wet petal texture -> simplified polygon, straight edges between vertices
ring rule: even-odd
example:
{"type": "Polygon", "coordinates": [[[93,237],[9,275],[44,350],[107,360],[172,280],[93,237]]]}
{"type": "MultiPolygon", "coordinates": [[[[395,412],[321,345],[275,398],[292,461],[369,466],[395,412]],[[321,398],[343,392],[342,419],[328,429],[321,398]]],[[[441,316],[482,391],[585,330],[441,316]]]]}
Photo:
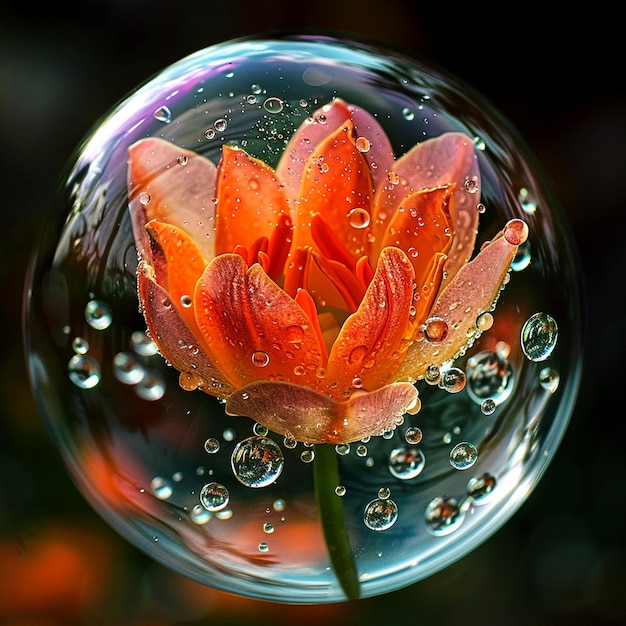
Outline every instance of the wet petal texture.
{"type": "Polygon", "coordinates": [[[422,378],[430,365],[442,366],[463,353],[479,334],[477,316],[493,307],[519,245],[527,238],[525,224],[513,221],[472,259],[477,235],[480,174],[472,140],[460,132],[449,132],[421,142],[397,158],[380,122],[366,110],[337,99],[320,108],[293,133],[275,169],[242,148],[224,145],[218,163],[159,139],[142,139],[129,152],[129,204],[139,258],[138,292],[148,329],[162,354],[181,374],[180,385],[226,399],[227,413],[246,415],[283,436],[311,443],[337,443],[353,441],[394,429],[405,412],[418,405],[414,382],[422,378]]]}

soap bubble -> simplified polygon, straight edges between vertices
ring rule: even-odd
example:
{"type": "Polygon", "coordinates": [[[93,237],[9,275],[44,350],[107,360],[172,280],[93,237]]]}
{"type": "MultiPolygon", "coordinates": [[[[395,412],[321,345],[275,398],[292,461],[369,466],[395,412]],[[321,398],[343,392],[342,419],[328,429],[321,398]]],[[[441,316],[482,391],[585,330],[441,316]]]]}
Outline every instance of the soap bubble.
{"type": "MultiPolygon", "coordinates": [[[[43,417],[82,494],[119,533],[155,559],[208,586],[247,596],[292,603],[328,602],[375,595],[404,587],[437,572],[467,553],[510,519],[541,475],[564,434],[578,388],[581,362],[579,272],[560,208],[531,157],[504,120],[480,95],[438,70],[381,47],[330,38],[288,36],[244,39],[210,47],[179,61],[137,89],[94,128],[65,172],[58,201],[45,218],[26,285],[25,330],[30,379],[43,417]],[[378,434],[314,445],[300,433],[255,426],[250,418],[227,415],[218,377],[202,379],[202,346],[187,335],[174,336],[178,349],[197,365],[182,374],[158,348],[165,338],[147,327],[137,296],[138,251],[129,210],[128,173],[129,147],[146,138],[161,139],[176,148],[169,171],[190,173],[197,153],[217,165],[226,146],[243,150],[275,170],[297,128],[334,123],[329,105],[336,97],[371,115],[383,129],[359,127],[354,139],[358,158],[383,171],[381,138],[385,133],[397,158],[425,141],[451,131],[467,134],[481,175],[460,180],[454,193],[467,200],[466,219],[481,214],[474,252],[504,229],[510,245],[523,244],[494,307],[472,311],[469,329],[434,315],[417,320],[420,341],[431,351],[439,350],[453,333],[467,333],[468,341],[449,362],[428,362],[413,406],[378,434]],[[216,384],[216,395],[202,392],[205,384],[216,384]]],[[[302,322],[292,322],[285,343],[253,345],[230,372],[252,371],[259,380],[275,380],[280,371],[311,384],[329,380],[329,369],[295,359],[307,350],[302,322]]],[[[332,227],[374,245],[373,226],[385,217],[371,211],[364,196],[340,210],[332,227]]],[[[200,207],[182,220],[210,245],[216,234],[214,192],[190,188],[188,198],[200,207]]],[[[353,384],[345,395],[368,393],[368,369],[378,365],[365,345],[355,347],[346,360],[353,384]]],[[[371,178],[391,194],[404,190],[404,173],[390,168],[371,178]]],[[[156,295],[164,317],[173,306],[189,312],[193,293],[184,291],[169,299],[156,295]]],[[[336,161],[318,159],[313,175],[331,181],[336,161]]],[[[147,212],[159,203],[159,194],[145,189],[137,203],[147,212]]],[[[428,294],[414,285],[411,321],[428,294]]],[[[402,341],[386,358],[390,365],[404,358],[402,341]]],[[[243,389],[241,404],[258,402],[254,389],[243,389]]],[[[412,246],[406,259],[420,263],[425,254],[412,246]]],[[[284,420],[299,407],[283,403],[284,420]]],[[[249,191],[260,191],[257,179],[248,182],[249,191]]],[[[310,434],[326,429],[321,418],[310,434]]],[[[241,337],[227,337],[234,350],[241,337]]]]}

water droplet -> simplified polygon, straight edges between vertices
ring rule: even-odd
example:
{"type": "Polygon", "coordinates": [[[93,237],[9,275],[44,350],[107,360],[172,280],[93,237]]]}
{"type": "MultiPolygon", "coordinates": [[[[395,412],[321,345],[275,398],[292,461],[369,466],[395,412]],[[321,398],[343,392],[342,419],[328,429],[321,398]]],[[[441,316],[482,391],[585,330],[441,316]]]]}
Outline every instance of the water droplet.
{"type": "Polygon", "coordinates": [[[198,504],[193,507],[190,513],[190,518],[193,523],[200,525],[206,524],[212,517],[212,513],[203,507],[202,505],[198,504]]]}
{"type": "Polygon", "coordinates": [[[113,359],[113,371],[116,378],[121,382],[125,384],[134,385],[140,382],[143,378],[145,374],[144,368],[131,352],[118,352],[113,359]]]}
{"type": "Polygon", "coordinates": [[[315,455],[313,450],[309,449],[307,449],[302,451],[300,456],[301,460],[305,463],[311,463],[314,459],[315,455]]]}
{"type": "Polygon", "coordinates": [[[513,245],[521,245],[527,240],[529,232],[528,226],[523,220],[517,219],[513,219],[506,224],[503,231],[503,235],[507,242],[513,245]]]}
{"type": "Polygon", "coordinates": [[[261,552],[265,553],[269,551],[269,547],[267,543],[265,542],[261,542],[258,544],[258,548],[259,552],[261,552]]]}
{"type": "Polygon", "coordinates": [[[151,490],[158,499],[165,500],[171,497],[173,493],[172,487],[169,481],[163,477],[155,476],[151,481],[150,486],[151,490]]]}
{"type": "Polygon", "coordinates": [[[218,439],[211,437],[205,441],[204,446],[205,451],[210,454],[214,454],[218,452],[220,448],[220,443],[218,439]]]}
{"type": "Polygon", "coordinates": [[[109,327],[112,322],[112,313],[110,307],[103,301],[94,299],[88,302],[85,308],[85,318],[88,324],[93,328],[97,330],[103,330],[109,327]]]}
{"type": "Polygon", "coordinates": [[[140,356],[152,356],[156,354],[158,350],[156,344],[142,331],[134,331],[131,336],[130,341],[131,348],[140,356]]]}
{"type": "Polygon", "coordinates": [[[228,428],[223,431],[222,435],[223,439],[227,442],[229,442],[233,441],[236,435],[235,431],[231,428],[228,428]]]}
{"type": "Polygon", "coordinates": [[[521,335],[521,346],[524,353],[529,360],[537,362],[545,360],[550,356],[557,342],[558,334],[558,329],[556,321],[549,315],[545,313],[540,312],[531,316],[525,323],[522,328],[521,335]]]}
{"type": "Polygon", "coordinates": [[[536,200],[532,194],[527,188],[521,188],[519,192],[518,199],[522,208],[524,212],[531,215],[535,213],[537,209],[537,204],[536,200]]]}
{"type": "Polygon", "coordinates": [[[207,140],[213,140],[216,134],[215,129],[211,128],[205,130],[204,135],[207,140]]]}
{"type": "Polygon", "coordinates": [[[370,214],[366,209],[362,208],[354,208],[349,211],[348,215],[348,219],[350,224],[353,228],[360,229],[366,228],[370,223],[370,214]]]}
{"type": "Polygon", "coordinates": [[[355,139],[355,146],[358,151],[362,153],[367,153],[371,149],[371,143],[366,137],[360,136],[355,139]]]}
{"type": "Polygon", "coordinates": [[[273,502],[273,503],[272,507],[275,511],[280,512],[284,511],[286,507],[286,502],[282,499],[278,499],[273,502]]]}
{"type": "Polygon", "coordinates": [[[458,528],[464,520],[465,515],[465,511],[460,508],[457,501],[453,498],[447,497],[435,497],[428,505],[425,512],[425,520],[428,531],[435,536],[444,536],[449,534],[458,528]]]}
{"type": "Polygon", "coordinates": [[[442,318],[434,317],[426,320],[424,324],[423,331],[425,339],[430,343],[440,343],[446,340],[449,330],[448,324],[442,318]]]}
{"type": "Polygon", "coordinates": [[[226,130],[227,126],[227,120],[226,120],[222,118],[215,120],[215,121],[213,125],[216,131],[220,132],[224,132],[226,130]]]}
{"type": "Polygon", "coordinates": [[[283,444],[285,448],[290,449],[294,449],[297,445],[297,441],[294,439],[290,437],[285,437],[283,441],[283,444]]]}
{"type": "Polygon", "coordinates": [[[350,444],[346,443],[341,443],[343,444],[336,444],[335,449],[336,453],[342,456],[349,454],[350,450],[350,444]]]}
{"type": "Polygon", "coordinates": [[[358,445],[355,451],[357,456],[361,457],[365,457],[366,456],[368,451],[366,446],[362,444],[358,445]]]}
{"type": "Polygon", "coordinates": [[[254,83],[256,84],[252,84],[250,88],[253,94],[254,94],[258,95],[262,93],[262,87],[258,84],[254,83]]]}
{"type": "Polygon", "coordinates": [[[423,434],[420,428],[415,426],[407,428],[405,435],[405,439],[408,443],[413,445],[417,444],[422,440],[423,434]]]}
{"type": "Polygon", "coordinates": [[[390,489],[386,487],[381,487],[378,492],[378,498],[383,499],[388,499],[390,496],[390,489]]]}
{"type": "Polygon", "coordinates": [[[490,415],[494,413],[497,407],[496,403],[491,397],[486,399],[481,402],[480,407],[481,412],[485,415],[490,415]]]}
{"type": "Polygon", "coordinates": [[[400,178],[398,174],[390,170],[387,174],[387,179],[389,183],[390,184],[394,186],[400,183],[400,178]]]}
{"type": "Polygon", "coordinates": [[[441,378],[440,386],[448,392],[451,393],[457,393],[464,389],[466,384],[466,376],[465,372],[458,368],[452,367],[444,372],[441,378]]]}
{"type": "Polygon", "coordinates": [[[441,373],[439,368],[436,364],[432,364],[427,367],[424,377],[425,382],[431,385],[439,384],[438,383],[441,377],[441,373]]]}
{"type": "Polygon", "coordinates": [[[488,495],[492,493],[495,487],[496,483],[495,477],[487,473],[477,478],[475,477],[469,480],[466,491],[468,495],[476,501],[483,501],[488,495]]]}
{"type": "Polygon", "coordinates": [[[560,379],[559,373],[554,369],[549,367],[545,367],[540,371],[539,376],[539,380],[540,384],[544,389],[553,393],[556,391],[559,385],[560,379]]]}
{"type": "Polygon", "coordinates": [[[268,534],[272,534],[274,531],[275,530],[273,524],[268,522],[263,524],[263,532],[264,532],[268,534]]]}
{"type": "Polygon", "coordinates": [[[348,363],[353,364],[362,360],[366,355],[368,351],[367,347],[364,345],[360,345],[352,349],[348,357],[348,363]]]}
{"type": "Polygon", "coordinates": [[[146,373],[142,379],[134,388],[136,394],[141,398],[145,400],[154,401],[158,400],[163,397],[166,389],[165,381],[157,373],[146,373]]]}
{"type": "Polygon", "coordinates": [[[402,480],[409,480],[418,476],[423,470],[425,463],[425,459],[423,453],[418,448],[412,447],[402,447],[393,450],[390,454],[388,466],[392,475],[402,480]]]}
{"type": "Polygon", "coordinates": [[[473,444],[466,442],[460,442],[451,449],[449,457],[450,463],[455,469],[461,470],[465,470],[474,465],[478,458],[478,450],[473,444]]]}
{"type": "Polygon", "coordinates": [[[346,487],[342,485],[337,485],[339,486],[336,486],[334,491],[337,496],[343,497],[346,493],[346,487]]]}
{"type": "Polygon", "coordinates": [[[182,294],[184,295],[181,295],[180,300],[181,305],[185,308],[189,308],[192,306],[193,302],[192,297],[186,294],[182,294]]]}
{"type": "Polygon", "coordinates": [[[270,438],[255,436],[243,440],[236,445],[231,456],[231,466],[235,476],[245,486],[256,488],[265,487],[276,481],[282,471],[284,463],[284,457],[278,445],[270,438]]]}
{"type": "Polygon", "coordinates": [[[263,108],[268,112],[273,114],[277,114],[283,111],[284,105],[284,101],[277,97],[270,97],[265,100],[263,104],[263,108]]]}
{"type": "Polygon", "coordinates": [[[253,431],[255,435],[262,436],[263,436],[267,435],[268,431],[267,427],[259,423],[255,423],[253,427],[253,431]]]}
{"type": "Polygon", "coordinates": [[[155,119],[164,123],[170,123],[172,116],[170,109],[166,106],[161,106],[154,111],[153,116],[155,119]]]}
{"type": "Polygon", "coordinates": [[[229,499],[229,491],[222,485],[214,481],[203,486],[199,496],[201,505],[209,511],[213,512],[222,510],[228,505],[229,499]]]}
{"type": "Polygon", "coordinates": [[[396,523],[398,516],[398,508],[394,500],[377,498],[366,505],[364,512],[363,520],[366,526],[372,530],[377,531],[385,531],[396,523]]]}
{"type": "Polygon", "coordinates": [[[527,240],[519,246],[511,265],[511,269],[516,272],[522,271],[530,265],[531,261],[531,251],[530,242],[531,241],[527,240]]]}
{"type": "Polygon", "coordinates": [[[302,327],[298,325],[292,325],[287,327],[286,331],[287,341],[293,344],[298,344],[303,342],[305,338],[305,333],[302,327]]]}
{"type": "Polygon", "coordinates": [[[482,203],[478,203],[476,207],[479,214],[484,214],[486,211],[486,206],[482,203]]]}
{"type": "Polygon", "coordinates": [[[473,179],[469,179],[464,182],[464,186],[465,190],[469,193],[476,194],[479,190],[479,186],[477,181],[473,179]]]}
{"type": "Polygon", "coordinates": [[[82,389],[93,389],[100,381],[100,364],[92,357],[85,355],[76,354],[69,360],[68,367],[68,374],[71,381],[78,387],[82,389]]]}
{"type": "Polygon", "coordinates": [[[493,315],[489,312],[484,312],[479,314],[476,320],[476,325],[478,329],[482,332],[484,332],[488,330],[492,327],[493,323],[493,315]]]}
{"type": "Polygon", "coordinates": [[[86,354],[89,350],[89,344],[87,340],[81,337],[75,337],[72,342],[72,348],[76,354],[82,355],[86,354]]]}
{"type": "Polygon", "coordinates": [[[501,357],[497,352],[485,351],[469,357],[467,364],[467,388],[468,394],[473,401],[480,405],[487,399],[493,400],[497,406],[501,404],[510,397],[514,384],[514,378],[512,366],[506,357],[501,357]]]}
{"type": "Polygon", "coordinates": [[[270,358],[266,352],[262,351],[254,351],[251,356],[252,361],[255,366],[260,367],[265,367],[269,364],[270,358]]]}
{"type": "Polygon", "coordinates": [[[410,108],[406,107],[402,109],[402,115],[407,121],[411,121],[414,119],[415,115],[413,111],[410,108]]]}

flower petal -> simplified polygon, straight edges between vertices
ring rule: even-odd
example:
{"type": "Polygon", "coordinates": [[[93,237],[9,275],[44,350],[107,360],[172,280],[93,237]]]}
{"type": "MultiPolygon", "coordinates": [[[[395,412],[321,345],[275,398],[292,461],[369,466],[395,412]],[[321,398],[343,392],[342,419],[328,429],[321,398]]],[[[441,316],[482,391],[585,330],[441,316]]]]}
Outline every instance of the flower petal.
{"type": "Polygon", "coordinates": [[[298,196],[304,170],[311,155],[318,145],[347,121],[351,115],[348,105],[341,99],[337,99],[315,111],[309,119],[300,125],[289,141],[276,169],[277,176],[285,186],[286,193],[291,202],[295,202],[298,196]]]}
{"type": "Polygon", "coordinates": [[[429,273],[433,258],[439,253],[446,254],[452,242],[452,231],[449,211],[450,189],[444,187],[416,191],[405,198],[397,209],[388,226],[382,241],[383,248],[389,246],[399,247],[406,253],[414,268],[416,281],[418,288],[422,286],[429,273]]]}
{"type": "Polygon", "coordinates": [[[270,238],[275,228],[289,211],[285,195],[273,169],[269,166],[241,149],[225,145],[218,169],[217,186],[217,221],[216,226],[217,240],[215,254],[230,253],[239,245],[249,248],[261,235],[270,238]]]}
{"type": "Polygon", "coordinates": [[[401,249],[389,247],[382,251],[375,274],[357,311],[345,321],[331,351],[326,380],[332,383],[331,391],[334,397],[341,399],[356,389],[373,390],[389,382],[402,362],[401,355],[404,349],[404,339],[407,332],[415,285],[413,267],[401,249]]]}
{"type": "Polygon", "coordinates": [[[367,163],[362,155],[355,147],[352,122],[348,121],[318,145],[310,156],[302,173],[302,182],[299,195],[299,203],[296,210],[293,246],[297,248],[308,246],[317,249],[310,227],[314,216],[318,213],[327,224],[332,224],[335,234],[349,253],[357,257],[362,254],[366,235],[366,229],[352,226],[350,216],[352,210],[366,211],[369,220],[372,195],[372,182],[367,163]]]}
{"type": "Polygon", "coordinates": [[[430,313],[430,317],[442,319],[447,325],[448,335],[444,342],[430,342],[422,337],[409,348],[401,368],[396,375],[398,380],[413,380],[422,378],[429,365],[434,364],[438,365],[455,358],[475,340],[478,331],[476,322],[480,314],[491,309],[500,292],[503,282],[519,246],[508,242],[505,236],[501,235],[483,248],[476,258],[464,266],[460,270],[439,295],[430,313]]]}
{"type": "Polygon", "coordinates": [[[480,199],[479,188],[480,183],[477,159],[472,140],[467,135],[457,132],[450,132],[418,144],[396,161],[388,181],[377,189],[375,200],[374,233],[377,239],[385,232],[388,223],[397,208],[408,194],[421,189],[445,186],[456,183],[455,191],[450,202],[450,213],[455,234],[447,264],[446,273],[450,279],[461,266],[467,262],[473,252],[478,222],[477,205],[480,199]],[[472,181],[466,188],[466,181],[472,181]]]}
{"type": "Polygon", "coordinates": [[[149,245],[145,229],[145,224],[154,219],[174,225],[185,230],[196,243],[205,259],[211,258],[214,254],[214,206],[216,168],[212,162],[192,151],[186,150],[160,138],[147,138],[137,142],[129,148],[128,186],[129,190],[129,203],[136,245],[140,254],[146,253],[149,245]]]}
{"type": "Polygon", "coordinates": [[[312,385],[317,381],[316,372],[322,365],[322,353],[315,329],[300,306],[268,277],[258,263],[249,268],[238,254],[223,254],[210,261],[196,287],[194,302],[197,324],[215,359],[215,363],[238,388],[254,380],[283,380],[312,385]]]}
{"type": "Polygon", "coordinates": [[[211,395],[218,396],[225,396],[232,392],[233,387],[220,370],[218,370],[209,354],[205,343],[190,330],[167,291],[154,280],[151,269],[145,262],[140,262],[137,270],[138,290],[143,313],[150,335],[164,358],[183,374],[187,374],[195,383],[189,387],[196,387],[211,395]]]}
{"type": "Polygon", "coordinates": [[[234,392],[227,400],[226,409],[227,414],[246,416],[262,424],[272,431],[298,441],[310,443],[347,443],[360,440],[367,436],[374,436],[395,428],[399,419],[417,400],[417,390],[410,383],[394,383],[370,393],[364,392],[355,393],[347,402],[338,402],[309,388],[289,383],[262,381],[252,383],[234,392]]]}

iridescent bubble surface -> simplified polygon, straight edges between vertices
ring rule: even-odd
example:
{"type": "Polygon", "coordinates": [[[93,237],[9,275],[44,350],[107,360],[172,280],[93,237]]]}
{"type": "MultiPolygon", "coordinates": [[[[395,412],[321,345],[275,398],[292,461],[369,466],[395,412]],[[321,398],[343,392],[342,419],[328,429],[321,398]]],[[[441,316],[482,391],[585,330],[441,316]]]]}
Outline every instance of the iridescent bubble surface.
{"type": "MultiPolygon", "coordinates": [[[[361,598],[383,593],[417,582],[465,555],[507,521],[545,471],[567,427],[579,383],[581,310],[576,262],[558,201],[502,116],[467,87],[423,63],[382,48],[325,37],[287,37],[245,39],[202,50],[164,70],[124,100],[89,134],[64,176],[62,191],[41,235],[28,278],[25,323],[30,376],[40,410],[80,490],[97,511],[123,536],[159,561],[207,585],[248,596],[295,603],[330,602],[346,599],[345,577],[331,564],[320,503],[342,516],[361,598]],[[444,366],[433,365],[416,385],[420,395],[413,407],[381,435],[331,446],[338,473],[318,500],[315,474],[324,455],[319,447],[226,413],[222,400],[202,393],[192,372],[183,376],[159,354],[137,304],[137,253],[128,206],[127,169],[129,146],[146,137],[162,138],[182,151],[172,165],[185,171],[193,165],[188,150],[218,162],[224,146],[241,147],[274,169],[295,131],[336,97],[370,112],[384,129],[397,156],[419,143],[448,131],[461,131],[473,140],[481,176],[462,185],[481,217],[475,252],[507,225],[506,240],[522,242],[494,309],[475,313],[479,337],[444,366]]],[[[436,316],[423,326],[422,340],[437,348],[455,329],[436,316]]],[[[356,233],[367,231],[373,217],[360,205],[346,211],[345,220],[356,233]]],[[[245,360],[257,372],[271,371],[279,353],[256,349],[245,360]]],[[[362,134],[354,144],[367,159],[376,154],[376,139],[362,134]]],[[[295,323],[287,332],[291,347],[302,345],[303,328],[295,323]]],[[[382,184],[401,189],[402,177],[390,171],[382,184]]],[[[354,392],[365,392],[362,375],[351,379],[354,392]]],[[[143,207],[157,201],[149,192],[137,199],[143,207]]],[[[182,309],[191,308],[190,293],[177,297],[182,309]]],[[[317,175],[324,176],[328,163],[319,162],[317,175]]],[[[365,358],[356,348],[347,361],[365,358]]],[[[181,338],[185,351],[198,349],[181,338]]],[[[209,237],[215,225],[201,224],[209,237]]],[[[321,379],[328,375],[322,368],[313,373],[321,379]]]]}

